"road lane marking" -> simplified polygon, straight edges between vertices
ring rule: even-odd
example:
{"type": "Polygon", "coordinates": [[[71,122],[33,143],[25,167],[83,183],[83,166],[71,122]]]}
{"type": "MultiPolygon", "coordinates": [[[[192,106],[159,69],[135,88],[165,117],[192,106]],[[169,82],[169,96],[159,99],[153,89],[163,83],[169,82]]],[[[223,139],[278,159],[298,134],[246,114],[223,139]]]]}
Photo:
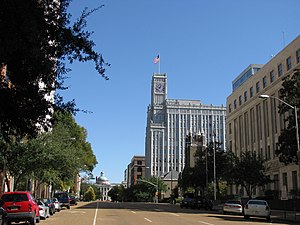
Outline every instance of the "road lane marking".
{"type": "Polygon", "coordinates": [[[95,212],[93,223],[93,225],[96,225],[96,221],[98,209],[98,203],[97,201],[97,206],[95,212]]]}
{"type": "Polygon", "coordinates": [[[175,213],[167,213],[178,217],[179,217],[179,215],[175,213]]]}
{"type": "Polygon", "coordinates": [[[134,211],[130,211],[135,214],[137,213],[134,211]]]}
{"type": "Polygon", "coordinates": [[[144,217],[145,220],[149,222],[153,222],[149,219],[144,217]]]}
{"type": "Polygon", "coordinates": [[[213,224],[201,221],[197,221],[203,224],[210,225],[215,225],[213,224]]]}

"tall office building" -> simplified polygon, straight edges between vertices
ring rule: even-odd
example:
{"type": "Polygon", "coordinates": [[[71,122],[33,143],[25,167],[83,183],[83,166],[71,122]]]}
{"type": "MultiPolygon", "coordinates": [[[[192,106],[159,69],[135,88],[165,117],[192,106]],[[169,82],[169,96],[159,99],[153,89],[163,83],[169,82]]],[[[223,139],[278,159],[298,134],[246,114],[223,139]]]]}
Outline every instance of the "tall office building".
{"type": "Polygon", "coordinates": [[[203,133],[206,139],[206,143],[210,143],[215,136],[217,142],[221,142],[224,149],[226,145],[225,133],[226,109],[224,106],[203,105],[199,100],[185,100],[167,99],[167,78],[166,74],[153,74],[152,78],[151,93],[151,103],[148,107],[147,116],[146,139],[145,153],[146,167],[146,176],[162,176],[171,171],[176,171],[180,172],[184,169],[185,163],[185,139],[188,134],[196,134],[203,133]]]}
{"type": "MultiPolygon", "coordinates": [[[[278,193],[280,197],[285,198],[290,191],[300,189],[299,165],[294,164],[286,165],[279,162],[275,152],[280,134],[287,124],[284,120],[284,115],[278,114],[278,105],[282,103],[276,98],[280,98],[279,91],[282,87],[283,79],[287,76],[293,74],[295,69],[300,69],[300,36],[299,36],[288,45],[268,62],[264,65],[252,64],[243,71],[232,83],[232,91],[231,95],[227,97],[227,142],[227,148],[239,156],[241,152],[250,151],[255,152],[261,157],[267,160],[266,166],[268,169],[267,174],[274,182],[269,184],[262,188],[255,190],[254,196],[263,195],[265,190],[271,190],[278,193]],[[272,97],[266,99],[262,99],[258,97],[261,95],[268,95],[272,97]]],[[[232,186],[231,193],[244,195],[245,191],[239,187],[232,186]]]]}

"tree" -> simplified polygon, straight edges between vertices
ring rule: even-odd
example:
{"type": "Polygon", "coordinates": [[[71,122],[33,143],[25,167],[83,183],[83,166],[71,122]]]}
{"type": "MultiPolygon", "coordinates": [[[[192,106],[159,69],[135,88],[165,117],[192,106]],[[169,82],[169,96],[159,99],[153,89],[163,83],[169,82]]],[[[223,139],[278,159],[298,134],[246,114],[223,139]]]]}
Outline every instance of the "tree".
{"type": "Polygon", "coordinates": [[[234,165],[234,169],[232,171],[232,180],[233,180],[235,184],[240,185],[244,188],[245,188],[247,194],[250,199],[252,198],[253,190],[257,187],[263,186],[271,182],[270,178],[263,173],[267,170],[266,169],[264,165],[265,160],[257,156],[255,152],[246,151],[241,153],[240,157],[236,158],[236,161],[234,165]]]}
{"type": "MultiPolygon", "coordinates": [[[[1,163],[0,173],[6,172],[6,164],[8,164],[9,155],[19,155],[13,147],[23,140],[37,137],[41,131],[48,131],[52,126],[53,112],[62,109],[66,109],[76,114],[75,101],[65,103],[62,98],[56,91],[59,89],[66,89],[63,85],[65,75],[70,69],[65,66],[67,62],[71,64],[75,61],[85,62],[90,61],[94,62],[96,71],[106,80],[109,78],[105,75],[106,67],[110,65],[104,61],[102,54],[94,50],[95,44],[91,39],[91,32],[85,30],[88,16],[103,6],[102,5],[95,9],[90,11],[85,9],[77,20],[71,25],[71,15],[66,11],[71,1],[72,0],[26,0],[22,1],[18,0],[2,0],[0,10],[0,87],[0,157],[1,163]]],[[[90,148],[87,143],[85,148],[90,148]]]]}
{"type": "Polygon", "coordinates": [[[183,171],[179,180],[179,186],[186,192],[190,187],[196,194],[213,195],[210,192],[211,189],[208,188],[209,184],[214,181],[214,165],[216,168],[216,183],[217,195],[220,196],[220,183],[224,181],[230,180],[233,163],[235,159],[233,154],[231,152],[227,152],[221,149],[221,143],[217,142],[212,142],[205,148],[200,148],[196,150],[195,157],[195,168],[189,168],[185,167],[183,171]],[[214,149],[215,151],[215,166],[214,163],[214,149]]]}
{"type": "MultiPolygon", "coordinates": [[[[285,118],[285,122],[288,122],[286,127],[282,130],[278,139],[278,144],[277,148],[275,152],[279,158],[280,162],[282,162],[286,165],[292,163],[299,164],[299,159],[297,155],[298,150],[296,136],[295,115],[295,111],[285,104],[279,104],[279,113],[288,116],[285,118]]],[[[288,76],[284,78],[281,89],[280,90],[280,94],[279,98],[291,105],[296,107],[298,110],[300,107],[300,70],[295,70],[293,74],[288,76]]],[[[298,124],[300,124],[299,115],[298,113],[298,124]]]]}
{"type": "MultiPolygon", "coordinates": [[[[69,70],[66,66],[66,62],[72,63],[76,60],[81,62],[92,61],[95,63],[95,68],[102,77],[109,79],[105,74],[105,67],[109,66],[104,60],[101,54],[93,50],[95,44],[90,38],[92,33],[85,30],[86,24],[86,18],[97,9],[90,11],[84,10],[80,17],[72,26],[70,21],[71,15],[66,11],[71,1],[72,0],[40,0],[42,1],[30,0],[23,1],[15,0],[2,0],[0,10],[0,31],[6,31],[0,33],[0,68],[6,68],[6,79],[0,81],[0,94],[1,98],[0,103],[0,133],[8,141],[9,135],[34,136],[38,134],[39,128],[35,125],[38,124],[46,130],[52,125],[46,117],[51,114],[54,107],[54,102],[49,100],[56,89],[64,88],[63,83],[64,76],[69,70]]],[[[60,104],[62,101],[56,101],[58,107],[69,106],[74,106],[74,104],[60,104]]]]}
{"type": "Polygon", "coordinates": [[[90,186],[86,192],[84,194],[84,200],[87,201],[94,201],[96,198],[95,192],[93,188],[93,187],[90,186]]]}
{"type": "Polygon", "coordinates": [[[21,142],[16,142],[12,145],[8,146],[13,149],[6,149],[6,153],[9,158],[15,160],[10,160],[6,162],[6,168],[14,178],[15,184],[15,188],[20,188],[19,184],[27,180],[32,179],[38,180],[40,184],[43,183],[52,184],[55,189],[63,190],[70,186],[74,186],[75,178],[80,172],[91,172],[97,163],[96,158],[89,143],[86,140],[86,131],[76,123],[72,115],[68,112],[64,113],[60,112],[54,114],[53,130],[50,132],[41,134],[37,138],[25,139],[21,142]]]}

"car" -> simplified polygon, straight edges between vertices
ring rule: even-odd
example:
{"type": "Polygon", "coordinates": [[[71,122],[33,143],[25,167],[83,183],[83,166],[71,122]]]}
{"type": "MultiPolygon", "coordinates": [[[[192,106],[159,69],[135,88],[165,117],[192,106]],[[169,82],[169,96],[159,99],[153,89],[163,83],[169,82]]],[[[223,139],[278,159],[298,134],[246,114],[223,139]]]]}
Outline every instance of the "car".
{"type": "Polygon", "coordinates": [[[42,199],[42,200],[45,205],[49,207],[49,214],[51,215],[55,214],[56,211],[54,201],[50,198],[46,198],[42,199]]]}
{"type": "Polygon", "coordinates": [[[192,208],[195,209],[202,209],[211,210],[213,209],[213,205],[212,201],[204,197],[200,196],[196,196],[196,198],[195,196],[192,202],[192,208]]]}
{"type": "Polygon", "coordinates": [[[77,198],[74,196],[70,196],[70,204],[73,205],[77,205],[77,198]]]}
{"type": "Polygon", "coordinates": [[[1,199],[0,202],[0,225],[7,225],[7,213],[5,209],[3,208],[2,207],[4,203],[1,199]]]}
{"type": "Polygon", "coordinates": [[[7,214],[7,224],[11,224],[11,222],[17,222],[25,221],[30,223],[30,225],[34,225],[40,221],[39,208],[35,200],[31,194],[29,193],[31,192],[23,191],[18,191],[14,192],[6,192],[1,194],[0,198],[3,202],[3,207],[7,214]]]}
{"type": "Polygon", "coordinates": [[[58,199],[58,200],[61,204],[61,207],[67,207],[65,208],[70,209],[70,198],[67,192],[56,192],[55,194],[54,192],[54,197],[58,199]]]}
{"type": "Polygon", "coordinates": [[[185,198],[181,201],[180,206],[182,208],[191,208],[192,206],[193,198],[187,197],[185,198]]]}
{"type": "Polygon", "coordinates": [[[61,204],[58,200],[57,198],[52,198],[52,200],[54,204],[56,212],[60,212],[61,208],[61,204]]]}
{"type": "Polygon", "coordinates": [[[243,215],[243,206],[241,201],[237,200],[229,200],[225,202],[223,206],[223,213],[226,214],[234,214],[243,215]]]}
{"type": "Polygon", "coordinates": [[[267,201],[263,200],[251,199],[252,200],[247,200],[249,201],[245,204],[244,211],[244,218],[249,220],[250,216],[257,217],[262,217],[266,218],[267,221],[270,221],[270,217],[271,213],[270,208],[267,201]]]}
{"type": "Polygon", "coordinates": [[[45,219],[49,217],[50,217],[49,208],[49,207],[44,204],[42,200],[38,199],[37,202],[37,203],[39,207],[39,211],[41,219],[47,220],[45,219]]]}

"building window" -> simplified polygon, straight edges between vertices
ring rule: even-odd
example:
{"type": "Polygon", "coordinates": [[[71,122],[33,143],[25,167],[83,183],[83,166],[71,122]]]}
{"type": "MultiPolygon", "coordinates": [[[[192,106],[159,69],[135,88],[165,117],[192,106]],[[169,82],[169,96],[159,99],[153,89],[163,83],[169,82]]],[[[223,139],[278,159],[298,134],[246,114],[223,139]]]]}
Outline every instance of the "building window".
{"type": "Polygon", "coordinates": [[[239,106],[242,105],[242,96],[239,96],[239,106]]]}
{"type": "Polygon", "coordinates": [[[138,160],[137,163],[137,165],[142,165],[142,161],[138,160]]]}
{"type": "Polygon", "coordinates": [[[235,98],[234,103],[234,109],[238,108],[237,107],[237,100],[235,98]]]}
{"type": "Polygon", "coordinates": [[[244,100],[246,103],[248,96],[248,92],[246,90],[244,93],[244,100]]]}
{"type": "Polygon", "coordinates": [[[290,70],[292,68],[292,64],[291,57],[288,57],[286,60],[286,64],[287,70],[290,70]]]}
{"type": "Polygon", "coordinates": [[[275,77],[274,76],[274,71],[273,69],[270,73],[270,82],[272,83],[273,82],[275,77]]]}
{"type": "Polygon", "coordinates": [[[274,190],[279,190],[279,178],[278,174],[275,174],[274,177],[274,190]]]}
{"type": "Polygon", "coordinates": [[[142,167],[137,167],[137,172],[142,172],[142,167]]]}
{"type": "Polygon", "coordinates": [[[279,64],[278,67],[278,77],[281,77],[283,72],[282,69],[282,64],[279,64]]]}
{"type": "Polygon", "coordinates": [[[229,123],[229,134],[232,134],[232,130],[231,123],[229,123]]]}
{"type": "Polygon", "coordinates": [[[260,89],[260,84],[259,80],[256,84],[256,93],[259,93],[260,89]]]}
{"type": "Polygon", "coordinates": [[[267,84],[267,79],[265,75],[263,78],[263,88],[266,88],[267,84]]]}
{"type": "Polygon", "coordinates": [[[286,172],[282,174],[283,187],[284,185],[286,188],[286,190],[288,190],[288,186],[287,188],[288,182],[287,173],[286,172]]]}
{"type": "Polygon", "coordinates": [[[292,171],[292,184],[293,190],[298,190],[298,184],[297,175],[297,171],[292,171]]]}
{"type": "Polygon", "coordinates": [[[296,62],[299,63],[300,61],[300,50],[299,48],[296,52],[296,62]]]}
{"type": "Polygon", "coordinates": [[[230,103],[228,109],[229,107],[229,114],[232,110],[232,105],[230,103]]]}
{"type": "Polygon", "coordinates": [[[250,97],[252,98],[254,93],[253,92],[253,87],[250,87],[250,97]]]}

